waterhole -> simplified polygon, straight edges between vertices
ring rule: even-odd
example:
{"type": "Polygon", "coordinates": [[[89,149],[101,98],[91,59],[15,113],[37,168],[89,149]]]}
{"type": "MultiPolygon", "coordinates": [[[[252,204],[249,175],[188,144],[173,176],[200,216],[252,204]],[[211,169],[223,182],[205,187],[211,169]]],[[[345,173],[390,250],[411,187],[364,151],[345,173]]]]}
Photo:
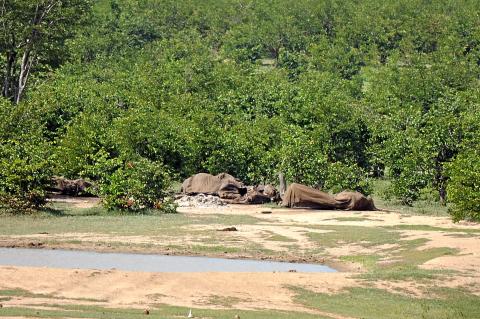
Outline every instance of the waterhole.
{"type": "Polygon", "coordinates": [[[19,266],[76,269],[94,269],[101,270],[116,269],[126,271],[155,272],[276,272],[294,271],[299,272],[336,272],[336,270],[324,265],[280,262],[236,259],[182,256],[175,256],[128,253],[103,253],[87,251],[61,250],[10,248],[0,248],[0,265],[7,266],[19,266]]]}

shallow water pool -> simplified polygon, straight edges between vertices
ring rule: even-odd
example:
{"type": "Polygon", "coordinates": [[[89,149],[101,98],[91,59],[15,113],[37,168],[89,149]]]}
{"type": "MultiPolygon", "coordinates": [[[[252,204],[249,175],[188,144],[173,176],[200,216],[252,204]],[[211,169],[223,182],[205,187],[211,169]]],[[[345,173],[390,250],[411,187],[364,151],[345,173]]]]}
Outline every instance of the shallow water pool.
{"type": "Polygon", "coordinates": [[[174,256],[125,253],[104,253],[85,251],[62,250],[11,248],[0,248],[0,266],[19,266],[77,269],[96,269],[101,270],[116,269],[126,271],[157,272],[274,272],[286,272],[292,270],[299,272],[336,272],[336,270],[324,265],[293,263],[251,260],[182,256],[174,256]]]}

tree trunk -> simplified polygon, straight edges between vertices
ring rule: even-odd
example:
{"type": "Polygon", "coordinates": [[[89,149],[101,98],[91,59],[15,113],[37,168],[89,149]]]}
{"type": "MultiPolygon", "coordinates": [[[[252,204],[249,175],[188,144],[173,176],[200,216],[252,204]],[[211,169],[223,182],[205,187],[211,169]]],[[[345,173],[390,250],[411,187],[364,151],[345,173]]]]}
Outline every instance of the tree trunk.
{"type": "Polygon", "coordinates": [[[286,181],[283,173],[279,173],[279,188],[280,196],[282,199],[286,191],[286,181]]]}
{"type": "Polygon", "coordinates": [[[444,185],[441,185],[439,189],[439,197],[441,205],[445,206],[446,204],[446,190],[444,185]]]}
{"type": "Polygon", "coordinates": [[[44,8],[39,4],[37,4],[33,20],[31,22],[32,30],[30,36],[26,39],[25,44],[25,50],[23,54],[20,66],[20,72],[18,78],[16,90],[14,90],[13,102],[18,105],[23,96],[24,92],[31,69],[32,65],[32,51],[36,42],[38,42],[41,35],[38,29],[44,19],[54,6],[61,2],[57,0],[52,0],[46,4],[44,8]]]}
{"type": "Polygon", "coordinates": [[[439,200],[441,205],[446,205],[446,181],[447,179],[443,171],[442,161],[444,157],[443,158],[437,159],[435,167],[436,172],[435,175],[435,185],[438,191],[439,195],[439,200]]]}
{"type": "Polygon", "coordinates": [[[27,47],[23,55],[20,67],[20,72],[18,80],[18,84],[14,101],[15,104],[19,104],[19,103],[21,99],[25,88],[30,71],[31,66],[30,55],[30,49],[31,48],[27,47]]]}
{"type": "Polygon", "coordinates": [[[8,51],[10,52],[7,52],[7,58],[5,70],[5,74],[3,86],[2,91],[2,96],[6,98],[10,98],[11,96],[11,92],[9,92],[13,89],[11,87],[11,83],[13,76],[13,67],[15,62],[16,56],[16,52],[12,51],[8,51]]]}

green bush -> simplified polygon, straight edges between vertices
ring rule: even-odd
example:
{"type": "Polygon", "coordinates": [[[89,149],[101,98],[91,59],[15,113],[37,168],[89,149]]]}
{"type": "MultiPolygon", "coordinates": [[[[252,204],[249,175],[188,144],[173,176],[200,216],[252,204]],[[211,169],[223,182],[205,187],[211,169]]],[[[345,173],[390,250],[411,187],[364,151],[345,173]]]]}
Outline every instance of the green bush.
{"type": "Polygon", "coordinates": [[[119,168],[111,174],[104,176],[99,182],[97,193],[102,198],[104,206],[109,209],[118,208],[132,210],[140,210],[148,208],[157,208],[171,212],[173,204],[169,201],[165,201],[166,191],[170,185],[171,179],[169,172],[164,166],[144,159],[126,162],[124,166],[119,168]]]}
{"type": "Polygon", "coordinates": [[[198,154],[196,138],[198,137],[199,131],[195,123],[176,116],[147,107],[139,107],[130,111],[127,115],[115,121],[111,135],[116,148],[123,158],[134,158],[139,156],[148,160],[162,163],[170,169],[178,172],[183,176],[188,176],[196,172],[195,168],[198,164],[198,154]]]}
{"type": "Polygon", "coordinates": [[[327,156],[323,150],[323,140],[315,138],[292,128],[282,136],[282,146],[279,152],[280,162],[280,170],[284,172],[285,176],[289,182],[293,182],[323,187],[328,168],[327,156]]]}
{"type": "Polygon", "coordinates": [[[40,121],[28,104],[15,106],[0,98],[0,208],[9,209],[14,213],[39,208],[45,203],[47,189],[51,181],[52,171],[51,144],[45,141],[42,135],[40,121]]]}
{"type": "Polygon", "coordinates": [[[348,165],[340,162],[329,164],[327,176],[324,184],[324,188],[336,193],[346,190],[358,191],[362,193],[367,195],[371,193],[372,189],[370,181],[367,179],[367,175],[362,168],[355,164],[348,165]]]}
{"type": "Polygon", "coordinates": [[[454,161],[448,166],[448,171],[450,179],[447,187],[448,201],[452,204],[449,208],[449,212],[455,221],[466,219],[480,221],[480,153],[478,149],[466,151],[458,155],[454,161]]]}
{"type": "Polygon", "coordinates": [[[246,123],[241,123],[229,128],[226,133],[217,137],[217,144],[215,148],[209,155],[205,163],[205,168],[210,172],[214,174],[225,172],[232,174],[246,183],[250,184],[269,183],[277,180],[277,164],[278,160],[274,153],[277,148],[280,141],[275,138],[281,132],[282,124],[280,121],[266,118],[258,118],[253,121],[246,123]]]}
{"type": "Polygon", "coordinates": [[[46,198],[46,189],[50,184],[52,174],[51,171],[51,163],[49,157],[49,145],[40,141],[5,141],[0,143],[0,207],[9,209],[22,211],[38,208],[45,204],[46,198]]]}

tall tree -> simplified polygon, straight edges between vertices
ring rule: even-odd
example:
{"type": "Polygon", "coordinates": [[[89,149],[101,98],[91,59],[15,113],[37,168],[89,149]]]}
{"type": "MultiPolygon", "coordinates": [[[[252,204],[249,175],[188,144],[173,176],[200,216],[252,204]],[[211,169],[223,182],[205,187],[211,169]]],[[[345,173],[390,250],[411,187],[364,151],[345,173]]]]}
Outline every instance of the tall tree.
{"type": "Polygon", "coordinates": [[[3,72],[2,95],[16,104],[22,99],[29,79],[34,71],[42,72],[58,66],[66,55],[65,42],[75,31],[75,26],[81,23],[82,19],[91,8],[91,0],[0,0],[0,66],[3,72]]]}

